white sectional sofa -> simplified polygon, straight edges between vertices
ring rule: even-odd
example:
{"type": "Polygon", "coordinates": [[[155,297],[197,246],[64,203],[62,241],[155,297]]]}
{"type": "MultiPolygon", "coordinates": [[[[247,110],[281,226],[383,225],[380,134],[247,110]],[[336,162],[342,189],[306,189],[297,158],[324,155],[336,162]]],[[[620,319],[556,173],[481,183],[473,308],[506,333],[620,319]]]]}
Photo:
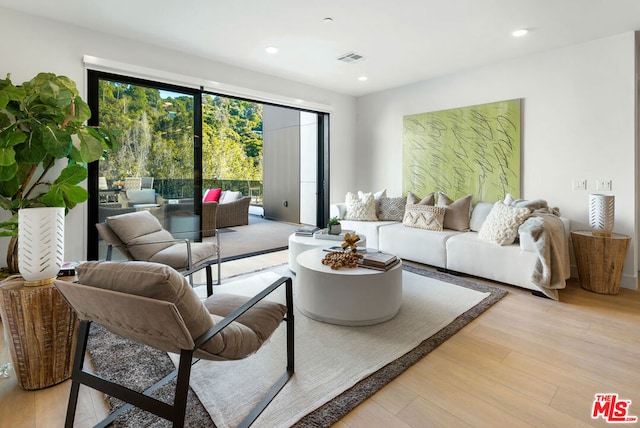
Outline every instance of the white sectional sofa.
{"type": "Polygon", "coordinates": [[[540,269],[541,256],[532,237],[528,235],[522,236],[511,245],[498,245],[480,238],[477,231],[461,231],[445,229],[441,231],[427,230],[405,226],[401,221],[366,221],[346,220],[346,203],[331,204],[331,216],[339,216],[343,229],[350,229],[366,235],[367,247],[394,254],[403,259],[425,264],[456,273],[462,273],[533,290],[555,300],[559,298],[558,289],[564,288],[565,282],[570,276],[569,243],[570,223],[568,219],[561,217],[560,235],[556,240],[555,257],[549,265],[553,271],[553,282],[548,287],[538,285],[531,280],[533,272],[540,269]]]}

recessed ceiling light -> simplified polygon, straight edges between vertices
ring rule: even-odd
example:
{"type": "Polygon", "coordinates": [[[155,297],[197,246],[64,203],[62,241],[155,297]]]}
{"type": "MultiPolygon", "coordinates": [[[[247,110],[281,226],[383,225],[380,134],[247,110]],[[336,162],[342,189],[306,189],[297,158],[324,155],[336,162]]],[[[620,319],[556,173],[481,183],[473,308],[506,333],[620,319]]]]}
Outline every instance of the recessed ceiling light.
{"type": "Polygon", "coordinates": [[[513,30],[512,35],[515,37],[520,37],[525,36],[528,32],[528,30],[526,29],[519,29],[514,31],[513,30]]]}
{"type": "Polygon", "coordinates": [[[265,51],[270,54],[274,54],[279,52],[278,48],[273,46],[269,46],[265,48],[265,51]]]}
{"type": "Polygon", "coordinates": [[[331,23],[333,22],[333,18],[329,17],[327,17],[323,19],[323,22],[327,23],[331,23]]]}
{"type": "Polygon", "coordinates": [[[368,77],[366,76],[361,76],[357,78],[359,79],[358,80],[362,82],[367,81],[368,79],[368,77]]]}

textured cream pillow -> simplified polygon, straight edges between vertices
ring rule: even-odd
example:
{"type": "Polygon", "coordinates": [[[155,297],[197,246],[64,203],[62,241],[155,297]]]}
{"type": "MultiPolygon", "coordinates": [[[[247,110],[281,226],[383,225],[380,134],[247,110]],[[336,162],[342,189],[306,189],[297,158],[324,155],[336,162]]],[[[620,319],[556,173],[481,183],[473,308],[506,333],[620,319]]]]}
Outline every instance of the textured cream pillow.
{"type": "Polygon", "coordinates": [[[438,207],[427,205],[421,205],[413,204],[406,206],[403,222],[405,226],[435,231],[442,231],[443,227],[445,212],[445,207],[438,207]]]}
{"type": "Polygon", "coordinates": [[[350,192],[348,192],[345,199],[346,211],[346,220],[373,221],[378,220],[376,214],[376,208],[374,196],[372,193],[364,193],[360,192],[360,197],[350,192]]]}
{"type": "Polygon", "coordinates": [[[497,201],[481,227],[479,233],[479,238],[501,245],[508,245],[512,244],[517,236],[519,226],[530,216],[530,210],[526,208],[516,208],[505,205],[502,201],[497,201]]]}
{"type": "Polygon", "coordinates": [[[444,228],[459,231],[468,231],[471,209],[471,204],[473,195],[468,195],[455,201],[451,200],[446,194],[439,192],[436,206],[445,207],[444,228]]]}

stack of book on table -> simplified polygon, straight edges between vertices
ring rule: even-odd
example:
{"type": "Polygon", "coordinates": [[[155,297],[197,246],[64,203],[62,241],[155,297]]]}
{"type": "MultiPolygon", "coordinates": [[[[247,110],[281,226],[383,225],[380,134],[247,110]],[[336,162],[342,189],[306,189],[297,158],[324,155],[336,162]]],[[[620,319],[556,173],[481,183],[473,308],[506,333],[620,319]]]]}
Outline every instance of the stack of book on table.
{"type": "Polygon", "coordinates": [[[318,227],[314,226],[303,226],[295,231],[295,235],[297,236],[301,236],[312,237],[316,231],[320,230],[318,227]]]}
{"type": "Polygon", "coordinates": [[[359,263],[359,266],[362,267],[377,270],[385,271],[390,269],[397,265],[401,261],[398,257],[394,255],[380,252],[363,253],[363,257],[359,263]]]}

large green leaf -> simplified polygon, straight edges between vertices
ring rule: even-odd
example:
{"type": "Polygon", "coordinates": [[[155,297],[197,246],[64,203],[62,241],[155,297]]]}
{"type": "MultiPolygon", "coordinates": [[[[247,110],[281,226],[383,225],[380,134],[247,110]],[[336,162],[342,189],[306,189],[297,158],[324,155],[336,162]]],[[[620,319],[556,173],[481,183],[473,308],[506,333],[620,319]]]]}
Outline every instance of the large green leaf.
{"type": "Polygon", "coordinates": [[[56,127],[56,126],[49,125],[40,127],[39,130],[41,132],[43,145],[48,153],[56,158],[63,158],[67,156],[71,149],[72,141],[70,135],[66,132],[56,127]]]}
{"type": "Polygon", "coordinates": [[[23,142],[27,139],[27,135],[14,126],[12,126],[0,132],[0,147],[8,148],[13,147],[23,142]]]}
{"type": "Polygon", "coordinates": [[[21,99],[25,96],[25,92],[24,88],[20,87],[16,87],[12,85],[3,87],[0,91],[0,109],[4,109],[10,101],[16,101],[21,99]]]}
{"type": "MultiPolygon", "coordinates": [[[[13,177],[5,181],[0,181],[0,195],[9,198],[13,197],[19,189],[21,183],[15,174],[13,177]]],[[[0,207],[7,210],[11,209],[11,201],[4,198],[0,198],[0,207]],[[8,202],[9,207],[5,207],[5,202],[8,202]]]]}
{"type": "Polygon", "coordinates": [[[83,129],[85,130],[101,142],[104,151],[116,151],[120,148],[120,143],[117,137],[117,133],[101,128],[87,127],[83,129]]]}
{"type": "Polygon", "coordinates": [[[56,207],[66,207],[63,193],[63,189],[59,186],[51,186],[48,192],[42,196],[42,200],[47,206],[56,207]]]}
{"type": "Polygon", "coordinates": [[[15,164],[16,164],[15,155],[15,150],[12,148],[4,148],[0,147],[0,166],[9,166],[15,164]]]}
{"type": "Polygon", "coordinates": [[[47,206],[64,207],[71,209],[79,203],[86,201],[88,198],[88,194],[87,190],[77,185],[71,185],[67,183],[62,183],[58,184],[53,184],[47,193],[43,195],[41,199],[47,206]]]}
{"type": "Polygon", "coordinates": [[[16,156],[17,163],[34,164],[38,164],[44,159],[47,153],[41,141],[41,134],[38,132],[31,132],[26,141],[22,144],[15,146],[16,156]]]}
{"type": "Polygon", "coordinates": [[[88,199],[88,191],[81,186],[75,185],[77,186],[69,186],[65,187],[64,191],[67,206],[72,209],[75,204],[83,202],[88,199]],[[70,202],[73,203],[73,206],[70,205],[70,202]]]}
{"type": "Polygon", "coordinates": [[[0,196],[0,208],[4,209],[5,210],[10,210],[12,209],[12,205],[11,200],[7,197],[2,196],[1,198],[0,196]]]}
{"type": "Polygon", "coordinates": [[[79,123],[83,123],[91,118],[91,112],[90,108],[87,103],[82,100],[80,96],[76,96],[74,101],[75,103],[75,116],[74,121],[79,123]]]}
{"type": "Polygon", "coordinates": [[[0,181],[6,181],[10,180],[14,177],[15,177],[18,170],[18,166],[15,162],[13,164],[5,166],[0,166],[0,181]]]}
{"type": "Polygon", "coordinates": [[[101,157],[103,152],[103,148],[100,140],[99,140],[91,133],[86,130],[88,129],[79,129],[77,134],[80,145],[79,149],[81,155],[82,161],[87,162],[91,162],[97,160],[101,157]]]}
{"type": "Polygon", "coordinates": [[[70,164],[62,170],[58,178],[54,182],[54,184],[67,185],[76,185],[84,181],[87,177],[87,169],[83,165],[77,164],[70,164]]]}

